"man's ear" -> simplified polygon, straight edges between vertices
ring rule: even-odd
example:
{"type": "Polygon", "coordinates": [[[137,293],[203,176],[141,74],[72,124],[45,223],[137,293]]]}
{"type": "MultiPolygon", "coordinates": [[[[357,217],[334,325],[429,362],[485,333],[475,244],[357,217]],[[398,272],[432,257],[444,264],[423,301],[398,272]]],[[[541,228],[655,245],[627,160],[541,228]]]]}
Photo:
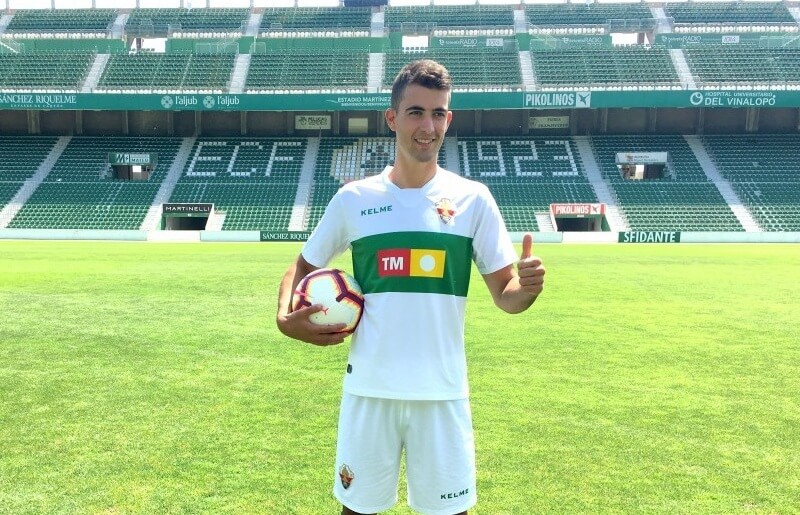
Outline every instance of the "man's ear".
{"type": "Polygon", "coordinates": [[[393,131],[395,131],[395,123],[396,111],[391,107],[386,110],[384,114],[386,122],[389,128],[393,131]]]}

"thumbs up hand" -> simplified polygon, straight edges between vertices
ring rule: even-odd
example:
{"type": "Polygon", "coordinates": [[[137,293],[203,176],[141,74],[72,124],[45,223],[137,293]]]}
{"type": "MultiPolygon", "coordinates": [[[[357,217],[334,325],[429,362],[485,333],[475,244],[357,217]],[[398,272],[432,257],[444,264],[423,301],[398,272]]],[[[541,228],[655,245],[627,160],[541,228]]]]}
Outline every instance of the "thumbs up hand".
{"type": "Polygon", "coordinates": [[[543,290],[544,282],[545,269],[540,258],[532,255],[533,237],[530,233],[526,233],[523,237],[522,244],[522,250],[520,260],[517,264],[519,279],[519,283],[522,289],[530,294],[534,297],[538,296],[543,290]]]}

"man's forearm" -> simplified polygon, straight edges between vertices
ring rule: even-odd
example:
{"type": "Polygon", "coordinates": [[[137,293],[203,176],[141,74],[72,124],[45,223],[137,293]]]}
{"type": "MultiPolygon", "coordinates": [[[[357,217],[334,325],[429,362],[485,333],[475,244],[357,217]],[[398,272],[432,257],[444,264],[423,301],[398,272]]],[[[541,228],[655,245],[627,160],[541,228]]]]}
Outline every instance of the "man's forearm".
{"type": "Polygon", "coordinates": [[[287,315],[291,310],[291,298],[293,292],[300,280],[297,276],[297,263],[295,262],[287,268],[279,287],[278,304],[278,315],[287,315]]]}
{"type": "Polygon", "coordinates": [[[497,304],[502,310],[512,314],[516,314],[527,310],[534,302],[538,295],[533,294],[522,287],[519,282],[519,277],[514,277],[509,282],[500,296],[497,300],[497,304]]]}

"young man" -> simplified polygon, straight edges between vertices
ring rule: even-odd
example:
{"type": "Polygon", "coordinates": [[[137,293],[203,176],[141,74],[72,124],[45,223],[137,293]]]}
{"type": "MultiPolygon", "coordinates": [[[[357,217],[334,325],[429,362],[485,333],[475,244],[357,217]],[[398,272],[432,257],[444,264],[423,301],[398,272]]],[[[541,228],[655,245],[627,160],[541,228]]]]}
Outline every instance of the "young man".
{"type": "Polygon", "coordinates": [[[427,59],[406,65],[394,81],[390,108],[384,113],[388,125],[396,134],[396,161],[379,175],[344,185],[337,193],[294,264],[289,267],[280,286],[277,326],[287,336],[317,345],[334,345],[343,342],[342,325],[320,326],[310,323],[308,316],[322,308],[318,305],[290,312],[291,295],[301,278],[351,248],[354,274],[365,293],[365,312],[353,337],[345,377],[339,421],[334,490],[345,515],[381,512],[396,504],[401,453],[405,450],[409,506],[423,514],[442,515],[464,513],[476,503],[476,474],[464,344],[464,319],[471,264],[474,260],[497,306],[511,314],[528,309],[542,290],[545,271],[539,259],[531,256],[531,236],[524,237],[522,259],[518,260],[495,202],[485,185],[465,179],[437,166],[437,156],[453,114],[449,109],[451,80],[445,67],[427,59]]]}

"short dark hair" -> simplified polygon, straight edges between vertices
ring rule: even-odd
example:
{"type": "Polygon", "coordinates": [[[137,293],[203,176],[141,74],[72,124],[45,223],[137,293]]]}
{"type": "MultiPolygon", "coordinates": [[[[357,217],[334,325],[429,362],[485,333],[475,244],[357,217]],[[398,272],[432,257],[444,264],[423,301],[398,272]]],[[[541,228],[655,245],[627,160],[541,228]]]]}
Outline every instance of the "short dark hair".
{"type": "Polygon", "coordinates": [[[393,83],[391,98],[391,107],[397,109],[403,97],[405,90],[408,85],[415,84],[431,89],[436,89],[449,92],[452,90],[452,80],[449,72],[444,66],[437,62],[429,59],[424,59],[409,63],[400,70],[393,83]]]}

